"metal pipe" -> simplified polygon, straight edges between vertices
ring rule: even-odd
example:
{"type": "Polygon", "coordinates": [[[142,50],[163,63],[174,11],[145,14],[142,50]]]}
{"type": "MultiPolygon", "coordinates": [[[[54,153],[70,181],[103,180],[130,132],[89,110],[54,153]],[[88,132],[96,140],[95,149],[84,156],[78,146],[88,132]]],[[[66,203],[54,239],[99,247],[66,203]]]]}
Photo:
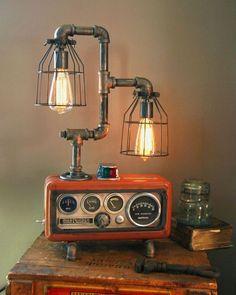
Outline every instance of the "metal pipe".
{"type": "Polygon", "coordinates": [[[92,138],[96,140],[104,138],[108,133],[109,129],[108,116],[108,95],[110,91],[110,88],[121,87],[134,87],[138,90],[145,92],[149,96],[154,91],[151,82],[147,79],[138,77],[131,79],[127,79],[111,77],[108,69],[109,65],[108,60],[108,44],[110,41],[109,34],[105,28],[97,26],[91,27],[84,27],[72,25],[62,25],[54,32],[54,37],[59,43],[61,50],[56,55],[57,60],[56,67],[68,68],[66,63],[67,59],[66,55],[63,50],[64,46],[67,44],[69,36],[80,35],[91,35],[99,39],[100,60],[98,76],[98,92],[100,96],[99,117],[99,122],[98,127],[92,130],[84,129],[68,129],[65,131],[61,132],[61,136],[72,142],[72,161],[69,172],[64,173],[61,177],[63,179],[76,179],[81,180],[90,179],[90,176],[82,171],[81,160],[81,146],[84,140],[92,138]]]}
{"type": "Polygon", "coordinates": [[[136,86],[136,88],[140,88],[140,90],[145,92],[149,95],[153,92],[153,88],[152,84],[148,79],[140,77],[136,77],[135,79],[137,83],[136,86]]]}
{"type": "Polygon", "coordinates": [[[101,124],[103,125],[99,125],[96,129],[93,130],[94,134],[94,140],[102,139],[103,138],[108,134],[109,130],[109,124],[101,124]]]}
{"type": "Polygon", "coordinates": [[[70,168],[68,172],[63,173],[60,177],[61,179],[66,180],[86,180],[91,179],[91,176],[88,174],[82,171],[81,160],[81,149],[83,142],[82,138],[78,134],[77,137],[74,133],[73,138],[71,141],[72,147],[72,160],[70,168]]]}
{"type": "Polygon", "coordinates": [[[132,79],[125,78],[120,78],[118,79],[114,77],[112,77],[112,84],[111,88],[120,87],[131,87],[140,88],[140,90],[145,92],[149,95],[153,92],[153,88],[152,84],[148,79],[140,77],[136,77],[132,79]]]}
{"type": "MultiPolygon", "coordinates": [[[[92,35],[99,40],[100,48],[100,63],[98,79],[99,79],[99,84],[100,106],[100,121],[98,127],[91,131],[89,131],[86,129],[80,129],[72,131],[73,135],[69,134],[69,138],[76,136],[80,135],[82,139],[94,138],[96,140],[100,139],[106,136],[108,132],[109,128],[108,119],[108,96],[109,90],[108,83],[109,79],[108,64],[108,43],[110,42],[109,35],[106,29],[102,27],[98,26],[90,27],[85,27],[70,25],[63,25],[57,29],[54,34],[54,38],[61,40],[64,44],[69,36],[78,35],[92,35]]],[[[67,134],[65,137],[68,139],[67,134]]]]}
{"type": "Polygon", "coordinates": [[[109,35],[108,31],[104,28],[100,26],[94,26],[94,37],[99,39],[100,42],[109,43],[110,41],[109,35]]]}
{"type": "Polygon", "coordinates": [[[107,135],[109,131],[108,114],[108,97],[109,91],[108,82],[110,73],[108,71],[109,64],[108,63],[108,44],[110,41],[108,32],[102,27],[95,26],[94,35],[95,37],[99,39],[100,57],[100,63],[98,77],[98,83],[99,87],[98,91],[100,96],[100,110],[99,115],[100,113],[99,119],[100,123],[99,123],[98,127],[93,130],[94,134],[94,140],[98,140],[103,138],[107,135]]]}
{"type": "Polygon", "coordinates": [[[76,174],[80,173],[82,169],[81,162],[81,149],[82,141],[80,137],[77,138],[79,139],[72,141],[72,162],[70,168],[70,172],[76,174]],[[81,142],[78,142],[79,141],[81,142]]]}
{"type": "Polygon", "coordinates": [[[74,26],[74,35],[94,35],[94,27],[88,27],[78,26],[74,26]]]}
{"type": "Polygon", "coordinates": [[[68,36],[73,36],[74,34],[75,27],[72,25],[63,25],[59,27],[58,27],[55,32],[54,34],[54,38],[57,39],[61,40],[64,43],[66,43],[66,41],[68,38],[68,36]]]}
{"type": "Polygon", "coordinates": [[[108,43],[100,42],[100,71],[108,71],[108,43]]]}
{"type": "Polygon", "coordinates": [[[103,124],[108,124],[108,94],[102,94],[100,102],[100,122],[103,124]]]}
{"type": "MultiPolygon", "coordinates": [[[[54,38],[61,40],[65,45],[68,36],[79,35],[92,35],[99,40],[100,56],[100,63],[98,77],[98,92],[100,96],[100,102],[99,117],[100,121],[97,128],[92,130],[82,129],[73,130],[72,134],[68,134],[70,139],[75,136],[79,135],[81,139],[86,140],[90,138],[94,138],[96,140],[104,138],[107,134],[109,130],[108,115],[108,95],[110,91],[110,88],[121,87],[136,87],[150,95],[153,91],[152,85],[150,81],[144,78],[137,77],[133,79],[122,79],[124,78],[117,79],[114,77],[110,77],[110,73],[108,71],[108,44],[110,41],[109,34],[105,28],[98,26],[90,27],[86,27],[71,25],[63,25],[57,29],[54,34],[54,38]]],[[[68,135],[64,136],[68,139],[68,135]]]]}
{"type": "Polygon", "coordinates": [[[64,24],[59,27],[56,30],[54,34],[54,38],[57,39],[59,39],[64,41],[69,37],[67,36],[82,35],[92,35],[96,38],[98,38],[100,42],[105,43],[110,43],[109,34],[105,28],[99,26],[89,27],[80,26],[76,26],[72,24],[64,24]]]}
{"type": "Polygon", "coordinates": [[[61,131],[60,133],[60,137],[64,138],[68,140],[74,141],[75,140],[79,137],[83,140],[87,140],[94,137],[94,132],[87,129],[69,129],[69,128],[64,131],[61,131]]]}
{"type": "Polygon", "coordinates": [[[126,78],[128,79],[121,78],[117,79],[115,77],[113,88],[118,87],[135,87],[137,83],[138,82],[134,79],[130,79],[126,78]]]}
{"type": "Polygon", "coordinates": [[[54,34],[54,38],[57,39],[61,40],[64,44],[67,41],[68,37],[68,36],[81,35],[94,35],[94,28],[92,27],[85,27],[77,26],[70,24],[64,24],[57,28],[54,34]]]}

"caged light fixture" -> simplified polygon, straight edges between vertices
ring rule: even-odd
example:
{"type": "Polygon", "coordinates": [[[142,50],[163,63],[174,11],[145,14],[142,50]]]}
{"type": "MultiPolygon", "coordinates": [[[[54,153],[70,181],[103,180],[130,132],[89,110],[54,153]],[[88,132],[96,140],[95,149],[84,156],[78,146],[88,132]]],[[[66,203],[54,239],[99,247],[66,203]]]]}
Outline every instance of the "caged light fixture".
{"type": "Polygon", "coordinates": [[[134,91],[134,100],[124,115],[122,133],[121,153],[126,155],[139,156],[145,161],[150,157],[159,157],[168,155],[168,116],[158,100],[159,94],[158,92],[151,92],[149,96],[146,92],[139,91],[134,91]]]}
{"type": "Polygon", "coordinates": [[[73,106],[86,106],[85,85],[84,66],[74,47],[76,43],[75,40],[71,40],[67,39],[63,41],[56,39],[48,39],[45,45],[49,45],[49,47],[39,64],[38,69],[37,94],[36,105],[48,106],[59,114],[65,113],[71,110],[73,106]]]}
{"type": "Polygon", "coordinates": [[[75,35],[89,36],[93,36],[99,40],[100,52],[100,66],[98,74],[98,91],[100,98],[100,120],[98,126],[92,130],[84,129],[71,129],[61,132],[61,137],[71,141],[72,145],[72,163],[68,172],[62,174],[60,178],[70,180],[83,180],[90,179],[91,176],[82,171],[81,160],[81,147],[84,140],[92,139],[96,140],[104,138],[107,134],[109,129],[108,116],[108,97],[110,89],[118,87],[131,87],[135,88],[133,101],[124,115],[122,133],[121,150],[121,154],[134,156],[138,156],[146,160],[151,157],[159,157],[168,155],[168,118],[166,113],[158,100],[159,92],[153,92],[153,87],[151,83],[148,79],[139,77],[131,78],[118,78],[111,76],[108,67],[108,45],[110,41],[108,32],[102,27],[97,26],[91,27],[84,27],[72,25],[63,25],[55,31],[54,39],[49,39],[46,43],[49,47],[39,64],[38,71],[37,93],[36,104],[46,106],[60,114],[66,113],[74,107],[86,106],[85,80],[84,73],[84,66],[79,56],[75,50],[76,41],[70,38],[75,35]]]}

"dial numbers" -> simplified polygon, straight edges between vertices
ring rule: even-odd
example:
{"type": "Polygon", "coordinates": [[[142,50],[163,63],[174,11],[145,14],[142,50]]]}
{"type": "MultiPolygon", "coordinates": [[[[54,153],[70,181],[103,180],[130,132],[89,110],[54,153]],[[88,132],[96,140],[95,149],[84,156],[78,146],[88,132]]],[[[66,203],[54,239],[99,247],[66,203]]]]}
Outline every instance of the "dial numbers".
{"type": "Polygon", "coordinates": [[[161,210],[161,206],[160,202],[158,198],[152,194],[148,193],[141,193],[133,196],[130,200],[127,207],[127,214],[129,219],[134,225],[141,226],[147,226],[151,225],[155,222],[160,218],[161,210]]]}

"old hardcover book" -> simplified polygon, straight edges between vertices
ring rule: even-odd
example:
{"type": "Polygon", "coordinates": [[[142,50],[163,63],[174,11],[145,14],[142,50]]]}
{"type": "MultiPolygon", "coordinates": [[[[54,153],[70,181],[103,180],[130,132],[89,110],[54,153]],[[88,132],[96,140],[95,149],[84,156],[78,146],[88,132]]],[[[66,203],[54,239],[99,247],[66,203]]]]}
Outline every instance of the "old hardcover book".
{"type": "Polygon", "coordinates": [[[210,226],[198,228],[193,226],[185,225],[177,223],[176,218],[172,218],[171,238],[179,243],[186,248],[193,251],[214,249],[231,247],[233,246],[232,241],[232,225],[228,224],[228,223],[218,219],[212,216],[212,221],[210,226]]]}

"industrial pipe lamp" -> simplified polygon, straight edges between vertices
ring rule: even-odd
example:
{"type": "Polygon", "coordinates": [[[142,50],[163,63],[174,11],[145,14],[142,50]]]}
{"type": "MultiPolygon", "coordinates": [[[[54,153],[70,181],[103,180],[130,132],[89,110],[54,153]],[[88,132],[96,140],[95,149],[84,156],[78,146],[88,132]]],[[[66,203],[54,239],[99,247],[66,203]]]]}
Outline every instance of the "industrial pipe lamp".
{"type": "Polygon", "coordinates": [[[146,256],[154,256],[155,248],[153,239],[166,237],[170,234],[171,224],[172,186],[170,182],[159,175],[153,174],[127,174],[119,175],[115,164],[101,164],[97,172],[97,177],[93,177],[82,170],[81,161],[81,148],[83,141],[91,139],[98,140],[104,138],[109,131],[108,114],[108,98],[110,90],[117,87],[134,87],[134,97],[130,106],[124,114],[123,121],[121,147],[121,153],[125,155],[138,156],[146,160],[153,157],[168,156],[168,117],[158,100],[159,93],[153,91],[153,86],[148,79],[139,77],[131,78],[118,78],[111,76],[108,67],[108,53],[109,33],[103,28],[98,26],[90,27],[85,27],[70,25],[63,25],[55,31],[54,39],[49,39],[46,43],[49,47],[39,64],[38,72],[37,93],[36,105],[48,106],[52,110],[60,114],[68,112],[74,107],[86,106],[84,66],[74,47],[76,43],[71,37],[75,35],[86,35],[93,36],[98,39],[100,48],[100,66],[98,74],[98,91],[100,98],[99,123],[97,127],[91,130],[87,129],[67,129],[61,132],[61,137],[70,141],[72,145],[72,161],[69,171],[59,176],[52,175],[47,177],[45,183],[45,206],[44,210],[45,222],[45,236],[51,241],[67,241],[67,259],[76,260],[77,242],[84,240],[114,240],[139,239],[145,241],[146,256]]]}
{"type": "Polygon", "coordinates": [[[100,120],[98,126],[92,130],[84,129],[68,129],[61,132],[61,137],[71,141],[72,145],[72,163],[68,172],[62,174],[60,177],[67,180],[83,180],[90,179],[91,176],[82,171],[81,160],[81,146],[84,140],[92,139],[96,140],[104,138],[107,134],[109,129],[108,116],[108,97],[110,89],[118,87],[134,87],[134,98],[130,106],[124,115],[123,122],[121,146],[121,154],[141,157],[145,160],[151,157],[159,157],[168,155],[168,118],[166,113],[158,100],[159,93],[153,91],[153,87],[151,83],[148,79],[139,77],[131,78],[118,78],[111,76],[108,67],[108,45],[110,41],[108,32],[104,28],[99,26],[89,27],[84,27],[72,25],[62,25],[55,32],[53,39],[48,39],[46,43],[49,47],[40,62],[38,69],[37,92],[36,105],[47,106],[52,110],[60,114],[66,113],[74,107],[86,106],[86,100],[84,67],[83,63],[75,50],[76,41],[70,38],[76,35],[89,36],[93,36],[99,40],[100,52],[100,66],[98,74],[98,91],[100,98],[100,120]]]}

